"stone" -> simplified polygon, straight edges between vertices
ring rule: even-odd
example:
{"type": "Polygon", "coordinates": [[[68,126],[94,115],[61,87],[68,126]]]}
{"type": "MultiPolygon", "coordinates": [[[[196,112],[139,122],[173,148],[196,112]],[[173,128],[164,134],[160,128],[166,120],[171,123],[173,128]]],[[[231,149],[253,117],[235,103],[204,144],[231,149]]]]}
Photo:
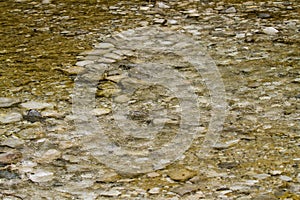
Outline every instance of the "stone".
{"type": "Polygon", "coordinates": [[[82,74],[85,70],[85,68],[80,66],[72,66],[74,67],[65,68],[67,69],[62,69],[62,71],[66,73],[68,75],[75,75],[82,74]]]}
{"type": "Polygon", "coordinates": [[[10,107],[16,104],[20,103],[20,99],[16,98],[10,98],[4,97],[0,97],[0,108],[3,108],[10,107]]]}
{"type": "Polygon", "coordinates": [[[24,119],[28,121],[33,123],[34,122],[42,121],[43,119],[43,118],[40,112],[36,110],[32,109],[28,111],[26,115],[24,115],[24,119]]]}
{"type": "Polygon", "coordinates": [[[92,114],[96,116],[99,116],[108,114],[112,111],[110,109],[106,108],[96,108],[92,110],[92,114]]]}
{"type": "Polygon", "coordinates": [[[22,103],[21,106],[23,108],[25,108],[29,110],[42,110],[48,108],[53,108],[54,106],[53,104],[49,103],[40,102],[32,101],[28,101],[30,102],[22,103]]]}
{"type": "Polygon", "coordinates": [[[287,181],[288,182],[293,180],[291,177],[283,175],[279,176],[279,180],[280,179],[284,181],[287,181]]]}
{"type": "Polygon", "coordinates": [[[22,117],[23,116],[19,113],[15,112],[11,112],[11,113],[0,114],[0,123],[5,124],[16,122],[21,121],[22,117]]]}
{"type": "Polygon", "coordinates": [[[59,151],[55,149],[50,149],[44,153],[41,157],[37,159],[38,162],[43,163],[49,163],[53,161],[54,160],[61,158],[62,153],[59,151]]]}
{"type": "Polygon", "coordinates": [[[78,61],[76,64],[76,66],[81,67],[83,67],[87,65],[92,64],[95,62],[90,60],[85,60],[83,61],[78,61]]]}
{"type": "Polygon", "coordinates": [[[4,165],[19,163],[22,158],[22,153],[16,150],[10,150],[12,151],[8,151],[6,152],[0,153],[0,164],[6,164],[4,165]]]}
{"type": "Polygon", "coordinates": [[[41,170],[37,170],[34,174],[31,174],[30,173],[29,178],[31,181],[39,183],[51,181],[54,177],[54,173],[49,171],[43,170],[39,169],[41,170]]]}
{"type": "Polygon", "coordinates": [[[272,27],[267,27],[262,30],[263,32],[264,33],[268,35],[276,35],[279,31],[276,29],[272,27]]]}
{"type": "Polygon", "coordinates": [[[172,192],[174,192],[180,195],[181,196],[182,196],[186,194],[194,192],[200,189],[200,186],[199,185],[191,184],[185,184],[185,185],[177,187],[173,189],[172,188],[172,192]]]}
{"type": "Polygon", "coordinates": [[[27,140],[36,139],[44,137],[45,133],[45,130],[41,129],[43,128],[37,127],[35,128],[28,128],[20,131],[17,135],[22,139],[27,140]]]}
{"type": "Polygon", "coordinates": [[[173,169],[168,171],[167,174],[172,180],[179,181],[183,182],[193,177],[197,174],[195,171],[189,170],[185,168],[181,168],[177,169],[173,169]]]}
{"type": "Polygon", "coordinates": [[[165,9],[169,9],[171,7],[162,2],[158,2],[157,4],[159,8],[165,9]]]}
{"type": "Polygon", "coordinates": [[[147,192],[150,194],[159,194],[161,189],[162,188],[156,187],[152,188],[147,192]]]}
{"type": "Polygon", "coordinates": [[[236,7],[230,7],[228,8],[223,12],[230,14],[228,13],[236,13],[237,12],[235,8],[236,7]]]}
{"type": "Polygon", "coordinates": [[[156,172],[151,172],[147,174],[147,177],[152,178],[154,178],[160,176],[160,174],[156,172]]]}
{"type": "Polygon", "coordinates": [[[10,137],[6,139],[2,142],[1,143],[2,146],[6,146],[14,148],[22,146],[24,143],[24,141],[16,137],[10,137]]]}
{"type": "Polygon", "coordinates": [[[94,47],[98,49],[105,49],[114,48],[114,45],[110,43],[98,43],[100,44],[96,44],[94,47]]]}
{"type": "Polygon", "coordinates": [[[100,192],[101,197],[102,196],[109,197],[116,197],[122,194],[121,193],[121,192],[115,189],[112,189],[108,191],[100,192]]]}

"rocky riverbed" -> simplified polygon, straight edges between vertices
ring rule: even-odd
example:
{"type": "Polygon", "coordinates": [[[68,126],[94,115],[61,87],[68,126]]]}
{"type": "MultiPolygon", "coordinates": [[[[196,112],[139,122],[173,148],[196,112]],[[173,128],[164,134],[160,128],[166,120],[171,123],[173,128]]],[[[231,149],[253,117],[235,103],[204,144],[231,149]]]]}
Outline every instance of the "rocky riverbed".
{"type": "Polygon", "coordinates": [[[300,117],[299,110],[300,92],[299,17],[300,7],[298,1],[246,1],[234,0],[212,1],[154,1],[50,0],[37,1],[23,0],[0,1],[1,16],[0,110],[0,199],[211,199],[293,199],[300,200],[300,117]],[[199,72],[195,67],[195,63],[199,63],[199,56],[207,56],[214,61],[214,65],[205,63],[199,72]],[[210,118],[224,122],[223,129],[210,129],[210,118]],[[214,141],[205,155],[201,153],[208,134],[214,141]],[[169,146],[173,148],[165,154],[159,152],[160,147],[169,146]],[[214,102],[221,102],[225,101],[218,110],[214,102]],[[214,66],[218,68],[214,73],[208,73],[214,66]],[[186,103],[196,99],[196,106],[186,103]],[[200,119],[194,123],[194,117],[199,113],[200,119]],[[188,137],[178,137],[181,130],[188,137]],[[147,131],[158,131],[157,136],[147,131]],[[220,110],[226,110],[226,118],[220,110]],[[213,118],[215,112],[220,118],[213,118]]]}

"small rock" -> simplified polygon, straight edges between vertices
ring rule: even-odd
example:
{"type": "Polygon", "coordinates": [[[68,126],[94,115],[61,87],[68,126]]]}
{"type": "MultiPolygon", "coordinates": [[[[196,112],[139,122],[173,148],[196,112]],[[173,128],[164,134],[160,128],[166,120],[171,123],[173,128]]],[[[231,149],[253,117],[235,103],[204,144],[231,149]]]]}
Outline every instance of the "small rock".
{"type": "Polygon", "coordinates": [[[279,31],[276,29],[272,27],[267,27],[263,29],[263,32],[268,35],[276,35],[279,31]]]}
{"type": "Polygon", "coordinates": [[[112,197],[116,197],[122,194],[121,193],[121,192],[117,190],[113,189],[110,189],[112,190],[101,192],[100,194],[101,196],[112,197]]]}
{"type": "Polygon", "coordinates": [[[14,137],[12,137],[5,139],[1,144],[1,146],[7,146],[13,148],[19,147],[23,145],[24,143],[24,141],[18,138],[14,137]]]}
{"type": "Polygon", "coordinates": [[[54,177],[54,174],[52,172],[41,170],[36,171],[34,174],[30,174],[29,176],[29,179],[34,182],[38,182],[38,183],[51,181],[54,177]]]}
{"type": "Polygon", "coordinates": [[[21,121],[22,117],[23,116],[19,113],[15,112],[10,112],[12,113],[0,114],[0,123],[5,124],[16,122],[21,121]]]}
{"type": "Polygon", "coordinates": [[[223,12],[230,14],[228,13],[236,13],[237,12],[235,8],[236,7],[230,7],[228,8],[223,12]]]}
{"type": "Polygon", "coordinates": [[[18,151],[14,150],[13,151],[3,152],[5,153],[0,153],[0,164],[5,164],[5,165],[18,163],[21,159],[22,157],[22,153],[18,151]]]}
{"type": "Polygon", "coordinates": [[[286,182],[292,181],[292,178],[288,176],[283,175],[282,174],[279,178],[284,181],[288,181],[286,182]]]}
{"type": "Polygon", "coordinates": [[[44,153],[41,158],[38,159],[38,161],[44,163],[48,163],[52,162],[52,161],[57,159],[61,157],[62,153],[59,151],[55,149],[50,149],[44,153]]]}
{"type": "Polygon", "coordinates": [[[150,194],[156,194],[160,193],[161,188],[157,187],[155,187],[151,189],[147,192],[150,194]]]}
{"type": "Polygon", "coordinates": [[[47,108],[52,108],[54,107],[53,104],[41,102],[31,101],[28,102],[20,104],[22,105],[20,106],[29,110],[41,110],[47,108]]]}
{"type": "Polygon", "coordinates": [[[68,75],[75,75],[82,74],[85,70],[85,68],[78,66],[72,66],[74,67],[65,68],[67,69],[62,69],[62,71],[66,73],[68,75]]]}
{"type": "Polygon", "coordinates": [[[99,116],[107,114],[111,112],[111,110],[107,108],[97,108],[92,110],[92,114],[96,115],[94,116],[99,116]]]}
{"type": "Polygon", "coordinates": [[[14,105],[20,103],[20,100],[16,98],[10,98],[4,97],[0,97],[0,107],[4,108],[13,106],[14,105]]]}
{"type": "Polygon", "coordinates": [[[90,60],[85,60],[83,61],[78,61],[76,64],[76,66],[81,67],[83,67],[87,65],[92,64],[95,62],[90,60]]]}
{"type": "Polygon", "coordinates": [[[271,18],[271,15],[268,13],[258,13],[258,17],[263,19],[270,18],[271,18]]]}
{"type": "Polygon", "coordinates": [[[35,122],[42,121],[43,119],[43,118],[40,112],[36,110],[32,109],[28,111],[26,115],[24,115],[24,119],[28,121],[33,123],[35,122]]]}
{"type": "Polygon", "coordinates": [[[167,5],[162,2],[158,2],[157,4],[159,8],[166,9],[170,8],[171,7],[167,5]]]}
{"type": "Polygon", "coordinates": [[[39,128],[31,128],[25,129],[19,132],[18,135],[21,138],[25,140],[28,140],[41,138],[45,135],[45,131],[43,129],[38,127],[39,128]]]}
{"type": "Polygon", "coordinates": [[[15,173],[17,172],[10,171],[6,169],[7,170],[0,170],[0,179],[4,178],[10,180],[10,179],[14,179],[19,178],[19,174],[15,173]]]}
{"type": "Polygon", "coordinates": [[[173,189],[172,188],[172,192],[174,192],[180,195],[181,196],[185,195],[186,194],[194,192],[198,190],[199,190],[200,186],[199,185],[189,184],[185,184],[185,185],[177,187],[173,189]]]}
{"type": "Polygon", "coordinates": [[[265,179],[271,176],[268,174],[257,174],[252,177],[259,179],[261,179],[259,180],[265,179]]]}
{"type": "Polygon", "coordinates": [[[178,21],[176,20],[168,20],[168,24],[173,25],[177,25],[178,23],[178,21]]]}
{"type": "Polygon", "coordinates": [[[59,119],[64,117],[64,114],[60,113],[57,113],[59,112],[52,110],[47,111],[49,110],[41,112],[41,115],[44,117],[49,117],[59,119]]]}
{"type": "Polygon", "coordinates": [[[212,147],[215,149],[216,149],[220,150],[229,148],[237,144],[240,140],[238,139],[235,140],[227,141],[228,142],[216,144],[212,147]]]}
{"type": "Polygon", "coordinates": [[[152,178],[160,176],[160,174],[156,172],[151,172],[147,174],[147,177],[152,178]]]}
{"type": "Polygon", "coordinates": [[[100,44],[96,44],[95,47],[95,48],[100,49],[105,49],[114,48],[114,45],[110,43],[98,43],[100,44]]]}
{"type": "Polygon", "coordinates": [[[273,176],[282,174],[282,171],[276,170],[270,171],[270,174],[273,175],[273,176]]]}
{"type": "Polygon", "coordinates": [[[182,181],[182,182],[187,180],[195,176],[197,173],[194,171],[189,170],[185,168],[182,168],[178,169],[173,169],[169,171],[167,172],[169,173],[167,173],[170,178],[177,181],[182,181]]]}

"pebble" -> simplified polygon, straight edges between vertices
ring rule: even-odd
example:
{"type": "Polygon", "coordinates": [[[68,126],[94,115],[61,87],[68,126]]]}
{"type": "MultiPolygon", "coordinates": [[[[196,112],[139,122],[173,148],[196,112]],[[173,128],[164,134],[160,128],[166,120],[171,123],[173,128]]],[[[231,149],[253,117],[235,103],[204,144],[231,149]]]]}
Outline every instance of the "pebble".
{"type": "Polygon", "coordinates": [[[15,112],[11,112],[11,113],[0,114],[0,123],[5,124],[16,122],[21,121],[22,117],[23,116],[19,113],[15,112]]]}
{"type": "Polygon", "coordinates": [[[94,116],[99,116],[103,115],[108,114],[112,111],[111,110],[107,108],[97,108],[92,110],[92,114],[96,115],[94,116]]]}
{"type": "Polygon", "coordinates": [[[31,181],[39,183],[51,181],[54,177],[54,173],[49,171],[43,170],[38,170],[33,174],[29,174],[29,178],[31,181]]]}
{"type": "Polygon", "coordinates": [[[36,110],[32,110],[34,109],[30,110],[29,110],[25,116],[24,114],[24,119],[28,121],[33,123],[34,122],[42,121],[43,119],[43,118],[40,112],[36,110]]]}
{"type": "Polygon", "coordinates": [[[282,175],[278,177],[280,178],[280,179],[284,181],[287,181],[288,182],[293,180],[291,177],[283,175],[282,175]]]}
{"type": "Polygon", "coordinates": [[[156,194],[160,193],[161,188],[157,187],[153,187],[155,188],[151,188],[148,192],[150,194],[156,194]]]}
{"type": "Polygon", "coordinates": [[[30,101],[28,102],[20,104],[22,105],[20,106],[29,110],[40,110],[48,108],[53,108],[54,106],[53,104],[49,103],[40,102],[34,101],[30,101]]]}
{"type": "Polygon", "coordinates": [[[22,146],[24,143],[24,141],[16,137],[10,137],[6,139],[2,142],[1,143],[2,146],[6,146],[14,148],[22,146]]]}
{"type": "Polygon", "coordinates": [[[263,32],[268,35],[276,35],[279,31],[276,29],[272,27],[267,27],[263,29],[263,32]]]}
{"type": "Polygon", "coordinates": [[[95,61],[87,60],[83,60],[85,61],[80,61],[76,62],[76,66],[81,67],[83,67],[87,65],[95,63],[93,62],[95,61]]]}
{"type": "Polygon", "coordinates": [[[64,69],[61,70],[66,73],[68,75],[75,75],[82,74],[85,70],[85,68],[78,66],[74,66],[64,69]]]}
{"type": "Polygon", "coordinates": [[[171,7],[162,2],[158,2],[157,4],[159,8],[165,9],[169,9],[171,7]]]}
{"type": "Polygon", "coordinates": [[[147,174],[147,177],[152,178],[154,178],[160,176],[160,174],[156,172],[151,172],[147,174]]]}
{"type": "Polygon", "coordinates": [[[177,181],[181,181],[183,182],[193,177],[197,174],[195,171],[189,170],[185,168],[181,168],[179,169],[173,169],[167,172],[167,175],[173,180],[177,181]]]}
{"type": "Polygon", "coordinates": [[[120,191],[113,189],[112,189],[108,191],[100,192],[101,197],[102,196],[109,197],[116,197],[122,194],[120,191]]]}
{"type": "Polygon", "coordinates": [[[20,103],[20,99],[14,98],[0,97],[0,108],[3,108],[10,107],[16,104],[20,103]]]}
{"type": "Polygon", "coordinates": [[[237,12],[235,8],[236,7],[230,7],[228,8],[223,12],[230,14],[228,13],[236,13],[237,12]]]}

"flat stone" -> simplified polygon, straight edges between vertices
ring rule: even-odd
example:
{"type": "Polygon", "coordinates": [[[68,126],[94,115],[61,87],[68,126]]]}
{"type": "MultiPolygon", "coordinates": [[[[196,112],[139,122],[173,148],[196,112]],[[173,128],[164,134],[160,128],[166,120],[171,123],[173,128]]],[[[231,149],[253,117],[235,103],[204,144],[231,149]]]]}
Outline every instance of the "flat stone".
{"type": "Polygon", "coordinates": [[[10,107],[16,104],[20,103],[20,99],[16,98],[10,98],[4,97],[0,97],[0,107],[4,108],[6,107],[10,107]]]}
{"type": "Polygon", "coordinates": [[[151,188],[148,192],[150,194],[156,194],[160,193],[161,188],[157,187],[153,187],[155,188],[151,188]]]}
{"type": "Polygon", "coordinates": [[[83,67],[87,65],[95,63],[93,62],[95,61],[87,60],[83,60],[85,61],[80,61],[76,62],[76,66],[83,67]]]}
{"type": "Polygon", "coordinates": [[[21,121],[22,117],[23,116],[19,113],[15,112],[11,112],[11,113],[0,114],[0,123],[5,124],[16,122],[21,121]]]}
{"type": "Polygon", "coordinates": [[[189,184],[185,184],[185,185],[177,187],[173,189],[172,188],[172,192],[174,192],[180,195],[181,196],[185,195],[186,194],[194,192],[198,190],[199,190],[200,186],[199,185],[189,184]]]}
{"type": "Polygon", "coordinates": [[[52,108],[54,107],[53,104],[41,102],[31,101],[24,103],[21,104],[21,107],[28,109],[32,109],[41,110],[47,108],[52,108]]]}
{"type": "Polygon", "coordinates": [[[75,75],[82,74],[85,70],[85,68],[78,66],[75,66],[61,70],[64,72],[68,75],[75,75]]]}
{"type": "Polygon", "coordinates": [[[262,30],[265,34],[270,35],[276,35],[279,31],[276,29],[272,27],[267,27],[262,30]]]}
{"type": "Polygon", "coordinates": [[[168,171],[167,175],[172,179],[176,181],[182,181],[182,182],[187,180],[193,177],[197,174],[195,171],[189,170],[185,168],[181,168],[179,169],[173,169],[169,171],[168,171]]]}
{"type": "Polygon", "coordinates": [[[14,137],[10,137],[6,139],[2,142],[1,143],[2,146],[6,146],[14,148],[22,146],[24,143],[24,141],[18,138],[14,137]]]}
{"type": "Polygon", "coordinates": [[[223,12],[230,14],[228,13],[236,13],[237,12],[235,8],[236,7],[230,7],[228,8],[223,12]]]}
{"type": "Polygon", "coordinates": [[[109,43],[98,43],[100,44],[96,44],[94,47],[98,49],[105,49],[114,48],[115,46],[113,44],[109,43]]]}
{"type": "Polygon", "coordinates": [[[116,197],[122,194],[121,193],[121,192],[117,190],[113,189],[110,189],[112,190],[101,192],[100,194],[101,196],[112,197],[116,197]]]}
{"type": "Polygon", "coordinates": [[[283,175],[282,175],[278,178],[284,181],[287,181],[288,182],[293,180],[291,177],[283,175]]]}
{"type": "Polygon", "coordinates": [[[53,172],[51,172],[43,170],[39,170],[37,171],[33,174],[31,174],[29,175],[29,179],[34,182],[38,182],[38,183],[51,181],[54,177],[54,176],[53,172]]]}
{"type": "Polygon", "coordinates": [[[107,108],[97,108],[92,110],[92,114],[96,115],[94,116],[99,116],[107,114],[111,112],[111,110],[107,108]]]}
{"type": "Polygon", "coordinates": [[[38,162],[43,163],[48,163],[52,162],[52,161],[60,158],[62,154],[61,152],[55,149],[50,149],[46,151],[38,160],[38,162]]]}
{"type": "Polygon", "coordinates": [[[0,153],[0,164],[13,164],[17,163],[21,160],[22,156],[22,153],[18,151],[14,150],[6,152],[3,153],[0,153]]]}

